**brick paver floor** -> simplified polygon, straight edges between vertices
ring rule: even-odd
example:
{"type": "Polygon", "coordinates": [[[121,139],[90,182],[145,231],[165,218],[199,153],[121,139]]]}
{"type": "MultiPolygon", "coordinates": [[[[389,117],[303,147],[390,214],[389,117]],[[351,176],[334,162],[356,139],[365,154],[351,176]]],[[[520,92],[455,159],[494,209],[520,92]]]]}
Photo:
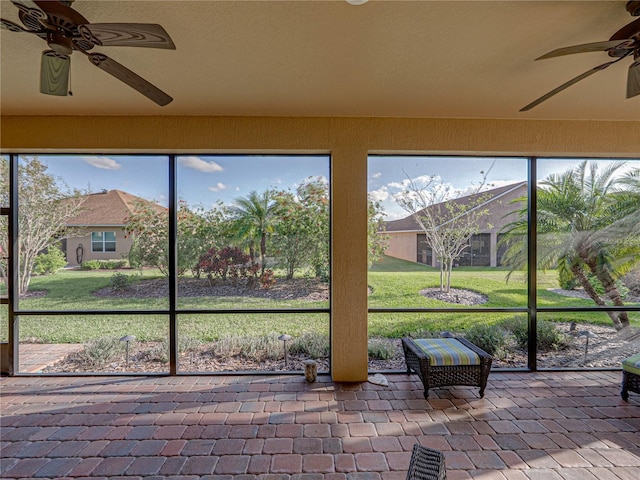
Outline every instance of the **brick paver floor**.
{"type": "Polygon", "coordinates": [[[477,388],[465,387],[431,389],[429,400],[423,399],[420,379],[404,374],[387,375],[389,386],[335,383],[322,375],[316,383],[306,383],[302,376],[71,377],[7,377],[0,379],[1,411],[0,478],[77,478],[263,480],[405,480],[412,446],[417,443],[445,452],[448,479],[640,480],[640,395],[632,394],[628,403],[619,397],[620,372],[584,372],[504,373],[492,372],[484,399],[477,398],[477,388]]]}

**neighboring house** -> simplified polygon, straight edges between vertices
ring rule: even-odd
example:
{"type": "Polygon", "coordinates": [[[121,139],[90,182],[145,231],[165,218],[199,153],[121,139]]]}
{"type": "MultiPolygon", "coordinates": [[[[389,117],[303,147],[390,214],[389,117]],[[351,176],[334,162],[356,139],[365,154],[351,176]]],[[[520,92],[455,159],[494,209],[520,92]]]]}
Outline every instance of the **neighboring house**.
{"type": "MultiPolygon", "coordinates": [[[[517,199],[527,195],[527,182],[522,182],[451,200],[451,202],[464,203],[475,203],[479,197],[483,198],[482,203],[474,208],[485,208],[489,210],[489,215],[484,215],[479,218],[479,232],[471,238],[470,246],[455,263],[456,266],[500,266],[503,249],[498,249],[498,241],[501,229],[507,224],[517,219],[515,211],[521,207],[512,202],[517,199]]],[[[384,255],[437,267],[438,263],[426,241],[426,236],[412,214],[402,219],[386,222],[384,234],[388,236],[388,246],[384,255]]],[[[443,218],[442,224],[451,219],[443,218]]]]}
{"type": "Polygon", "coordinates": [[[119,190],[104,190],[101,192],[87,195],[83,201],[80,213],[67,222],[67,227],[80,229],[84,236],[67,238],[63,244],[63,248],[69,266],[79,266],[83,261],[92,260],[122,259],[127,257],[133,241],[132,236],[127,236],[124,228],[137,203],[142,202],[152,205],[158,212],[167,212],[166,208],[144,199],[119,190]]]}

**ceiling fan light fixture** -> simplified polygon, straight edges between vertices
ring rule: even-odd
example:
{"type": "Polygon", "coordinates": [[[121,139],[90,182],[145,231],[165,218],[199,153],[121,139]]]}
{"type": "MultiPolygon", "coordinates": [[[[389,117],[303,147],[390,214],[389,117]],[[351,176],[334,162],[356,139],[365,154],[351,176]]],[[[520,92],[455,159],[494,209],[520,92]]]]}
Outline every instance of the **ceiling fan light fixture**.
{"type": "Polygon", "coordinates": [[[368,0],[346,0],[346,2],[350,4],[355,6],[362,5],[368,2],[368,0]]]}
{"type": "Polygon", "coordinates": [[[64,96],[68,95],[70,56],[75,50],[87,55],[91,63],[161,106],[165,106],[173,100],[170,96],[129,69],[103,54],[93,54],[88,52],[95,46],[124,46],[166,49],[176,49],[172,39],[162,26],[155,24],[133,23],[98,23],[92,24],[83,16],[71,7],[73,0],[10,0],[18,9],[18,15],[24,27],[5,19],[0,18],[0,27],[19,33],[26,32],[37,36],[46,41],[50,49],[43,52],[41,61],[40,92],[47,95],[64,96]]]}

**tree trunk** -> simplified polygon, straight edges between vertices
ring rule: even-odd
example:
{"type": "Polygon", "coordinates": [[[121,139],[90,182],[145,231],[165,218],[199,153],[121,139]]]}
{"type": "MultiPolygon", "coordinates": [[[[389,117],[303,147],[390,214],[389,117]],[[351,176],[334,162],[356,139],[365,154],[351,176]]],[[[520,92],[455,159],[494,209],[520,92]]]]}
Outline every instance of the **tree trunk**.
{"type": "Polygon", "coordinates": [[[265,264],[266,254],[266,233],[263,232],[261,238],[260,248],[261,256],[261,275],[264,275],[265,270],[266,266],[265,264]]]}
{"type": "MultiPolygon", "coordinates": [[[[602,266],[597,267],[597,265],[594,273],[604,288],[606,296],[608,297],[615,306],[624,306],[624,302],[623,302],[616,284],[607,268],[602,266]]],[[[610,312],[617,316],[619,327],[617,324],[615,329],[620,330],[630,325],[627,312],[610,312]]]]}
{"type": "MultiPolygon", "coordinates": [[[[591,299],[599,306],[606,307],[606,302],[600,297],[591,284],[581,267],[571,265],[571,270],[574,276],[579,282],[591,299]]],[[[610,318],[616,330],[620,330],[624,327],[618,317],[617,312],[606,312],[610,318]]]]}
{"type": "Polygon", "coordinates": [[[33,270],[33,259],[28,258],[24,257],[25,258],[20,259],[20,263],[18,275],[18,295],[21,296],[27,293],[29,286],[31,278],[31,273],[33,270]]]}
{"type": "Polygon", "coordinates": [[[446,288],[446,292],[449,293],[451,288],[451,278],[453,263],[454,259],[453,258],[449,258],[448,262],[447,279],[446,288]]]}

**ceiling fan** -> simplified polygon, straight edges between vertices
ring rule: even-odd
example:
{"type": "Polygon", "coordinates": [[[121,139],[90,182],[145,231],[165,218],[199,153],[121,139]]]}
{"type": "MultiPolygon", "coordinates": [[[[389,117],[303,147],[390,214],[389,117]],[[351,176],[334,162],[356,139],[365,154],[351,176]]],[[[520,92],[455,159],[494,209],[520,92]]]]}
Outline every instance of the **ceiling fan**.
{"type": "Polygon", "coordinates": [[[164,92],[132,71],[104,54],[88,52],[95,46],[127,46],[172,49],[176,48],[168,33],[159,24],[125,23],[91,23],[84,17],[70,6],[74,0],[10,0],[18,9],[18,16],[24,26],[2,18],[0,22],[2,27],[14,32],[24,32],[36,35],[47,42],[49,49],[42,52],[40,82],[40,92],[49,95],[65,96],[70,93],[68,89],[70,68],[70,56],[74,50],[86,55],[91,63],[123,82],[162,107],[174,100],[164,92]]]}
{"type": "MultiPolygon", "coordinates": [[[[631,98],[640,94],[640,18],[626,25],[612,35],[608,41],[590,43],[561,48],[552,51],[536,59],[538,60],[579,53],[605,51],[612,57],[617,59],[597,66],[568,81],[522,108],[519,110],[523,112],[529,110],[569,87],[595,73],[603,70],[629,56],[633,55],[634,60],[629,69],[628,73],[626,97],[631,98]]],[[[626,10],[633,16],[640,16],[640,1],[627,1],[626,10]]]]}

